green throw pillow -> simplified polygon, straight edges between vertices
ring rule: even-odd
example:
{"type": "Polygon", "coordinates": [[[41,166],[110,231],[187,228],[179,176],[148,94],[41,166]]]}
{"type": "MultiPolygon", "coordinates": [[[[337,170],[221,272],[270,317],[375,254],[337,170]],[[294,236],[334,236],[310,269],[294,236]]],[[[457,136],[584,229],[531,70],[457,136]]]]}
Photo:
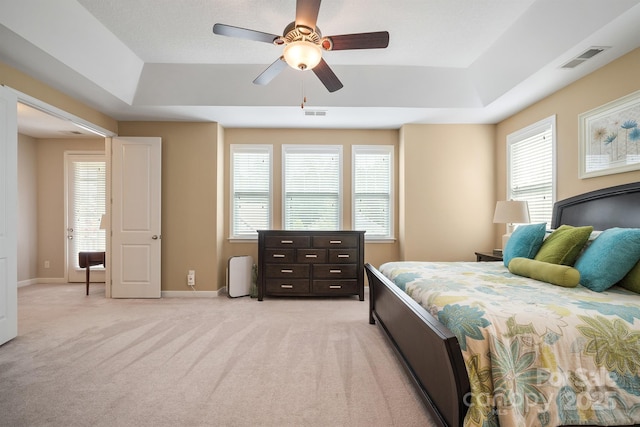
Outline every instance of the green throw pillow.
{"type": "Polygon", "coordinates": [[[640,294],[640,260],[626,275],[626,276],[617,284],[626,289],[640,294]]]}
{"type": "Polygon", "coordinates": [[[509,264],[508,268],[511,273],[556,285],[566,287],[576,287],[580,281],[580,274],[577,269],[564,265],[555,264],[524,258],[513,258],[509,264]]]}
{"type": "Polygon", "coordinates": [[[508,267],[510,260],[516,257],[533,258],[536,254],[542,244],[546,228],[546,223],[537,224],[519,225],[511,235],[508,240],[503,251],[503,260],[505,267],[508,267]]]}
{"type": "Polygon", "coordinates": [[[575,268],[579,270],[581,278],[580,283],[593,291],[602,292],[623,279],[640,259],[640,228],[612,228],[604,231],[596,238],[575,263],[575,268]]]}
{"type": "Polygon", "coordinates": [[[544,241],[534,259],[540,261],[556,264],[569,265],[573,265],[593,230],[592,226],[575,227],[567,225],[562,225],[548,236],[544,241]]]}

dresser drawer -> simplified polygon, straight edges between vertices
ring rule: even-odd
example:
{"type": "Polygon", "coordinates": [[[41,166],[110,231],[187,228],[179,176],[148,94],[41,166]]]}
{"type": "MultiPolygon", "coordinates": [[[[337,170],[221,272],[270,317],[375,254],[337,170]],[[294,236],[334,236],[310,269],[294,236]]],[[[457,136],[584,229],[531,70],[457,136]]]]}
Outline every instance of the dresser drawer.
{"type": "Polygon", "coordinates": [[[358,258],[358,249],[329,249],[328,263],[357,263],[358,261],[357,256],[358,258]]]}
{"type": "Polygon", "coordinates": [[[353,247],[358,247],[358,235],[337,235],[333,236],[327,235],[320,236],[313,236],[313,247],[328,248],[353,247]]]}
{"type": "Polygon", "coordinates": [[[281,236],[276,235],[272,236],[265,236],[265,247],[272,248],[306,248],[310,247],[311,237],[309,236],[281,236]]]}
{"type": "Polygon", "coordinates": [[[324,264],[322,265],[314,265],[313,274],[313,279],[328,279],[357,278],[357,264],[324,264]]]}
{"type": "Polygon", "coordinates": [[[274,263],[291,263],[295,262],[295,249],[278,249],[270,248],[264,250],[265,262],[274,263]]]}
{"type": "Polygon", "coordinates": [[[322,295],[347,294],[353,294],[358,292],[358,283],[356,279],[351,280],[313,280],[312,287],[312,292],[316,294],[322,295]]]}
{"type": "Polygon", "coordinates": [[[310,273],[310,265],[306,264],[266,264],[265,273],[265,278],[308,278],[310,273]]]}
{"type": "Polygon", "coordinates": [[[279,279],[266,279],[266,289],[267,293],[276,295],[277,294],[287,295],[300,294],[307,294],[310,292],[309,279],[295,279],[291,280],[279,279]]]}
{"type": "Polygon", "coordinates": [[[305,263],[327,263],[327,249],[298,249],[296,256],[296,262],[305,263]]]}

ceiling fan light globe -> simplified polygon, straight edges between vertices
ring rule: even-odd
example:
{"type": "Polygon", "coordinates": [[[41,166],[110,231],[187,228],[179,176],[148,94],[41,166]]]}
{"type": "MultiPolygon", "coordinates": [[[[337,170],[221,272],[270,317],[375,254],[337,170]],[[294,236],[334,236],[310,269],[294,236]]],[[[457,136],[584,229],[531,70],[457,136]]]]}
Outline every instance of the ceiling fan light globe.
{"type": "Polygon", "coordinates": [[[314,43],[307,41],[302,40],[289,43],[284,49],[283,55],[285,60],[288,65],[295,69],[302,70],[306,70],[314,68],[322,60],[322,52],[320,46],[314,43]]]}

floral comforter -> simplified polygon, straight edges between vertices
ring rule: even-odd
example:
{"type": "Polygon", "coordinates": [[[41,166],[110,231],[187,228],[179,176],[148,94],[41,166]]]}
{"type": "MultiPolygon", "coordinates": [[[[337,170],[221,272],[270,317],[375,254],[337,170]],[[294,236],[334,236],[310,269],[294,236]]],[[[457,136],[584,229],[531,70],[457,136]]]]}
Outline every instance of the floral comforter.
{"type": "Polygon", "coordinates": [[[453,263],[413,262],[390,262],[382,265],[379,270],[453,332],[460,343],[471,386],[470,406],[465,419],[465,426],[552,426],[570,424],[624,425],[640,423],[640,295],[615,287],[599,294],[583,287],[565,288],[514,275],[501,262],[457,262],[453,263]]]}

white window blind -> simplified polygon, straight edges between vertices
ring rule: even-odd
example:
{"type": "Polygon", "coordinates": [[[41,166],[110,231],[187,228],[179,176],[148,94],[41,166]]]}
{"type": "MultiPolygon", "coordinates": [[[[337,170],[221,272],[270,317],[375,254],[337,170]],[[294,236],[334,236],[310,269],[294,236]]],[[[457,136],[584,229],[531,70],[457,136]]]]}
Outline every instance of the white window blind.
{"type": "Polygon", "coordinates": [[[231,182],[232,188],[231,219],[231,238],[252,238],[257,237],[257,229],[270,229],[271,219],[271,168],[272,150],[271,145],[239,145],[231,144],[231,182]]]}
{"type": "Polygon", "coordinates": [[[393,146],[357,146],[352,147],[353,199],[353,219],[354,229],[366,231],[365,235],[366,239],[376,238],[381,239],[393,237],[392,222],[393,201],[392,195],[393,159],[393,146]]]}
{"type": "Polygon", "coordinates": [[[531,223],[547,222],[548,227],[551,223],[552,211],[555,198],[555,162],[554,158],[555,148],[555,115],[507,136],[508,150],[507,156],[508,162],[508,199],[528,201],[531,223]]]}
{"type": "MultiPolygon", "coordinates": [[[[70,187],[73,191],[72,198],[73,220],[73,238],[71,242],[73,253],[77,254],[81,251],[105,251],[106,245],[105,230],[100,229],[102,215],[106,212],[105,208],[106,168],[104,161],[74,161],[71,166],[73,183],[70,187]]],[[[75,256],[76,268],[78,262],[75,256]]]]}
{"type": "Polygon", "coordinates": [[[321,146],[283,145],[283,204],[284,228],[288,230],[336,230],[341,228],[341,190],[342,186],[341,171],[341,163],[342,146],[321,146]]]}

